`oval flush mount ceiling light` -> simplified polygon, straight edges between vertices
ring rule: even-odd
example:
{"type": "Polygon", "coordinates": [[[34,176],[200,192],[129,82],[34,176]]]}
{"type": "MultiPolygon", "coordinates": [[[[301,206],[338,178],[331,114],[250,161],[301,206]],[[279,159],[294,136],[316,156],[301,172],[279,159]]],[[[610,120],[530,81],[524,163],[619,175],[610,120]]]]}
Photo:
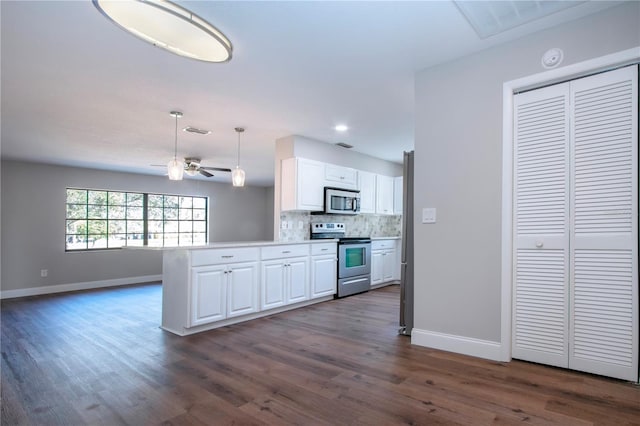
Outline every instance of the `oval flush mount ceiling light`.
{"type": "Polygon", "coordinates": [[[339,124],[335,126],[334,129],[335,130],[339,132],[346,132],[348,130],[348,126],[344,124],[339,124]]]}
{"type": "Polygon", "coordinates": [[[178,55],[208,62],[225,62],[231,60],[232,46],[227,37],[209,23],[191,12],[167,0],[129,0],[125,1],[103,0],[92,0],[95,7],[105,16],[123,29],[152,44],[178,55]]]}

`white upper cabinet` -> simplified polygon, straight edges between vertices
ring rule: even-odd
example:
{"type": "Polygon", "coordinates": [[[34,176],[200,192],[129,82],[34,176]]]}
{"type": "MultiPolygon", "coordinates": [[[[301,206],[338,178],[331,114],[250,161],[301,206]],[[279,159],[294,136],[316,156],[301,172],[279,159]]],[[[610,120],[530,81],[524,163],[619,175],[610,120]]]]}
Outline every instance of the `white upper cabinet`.
{"type": "Polygon", "coordinates": [[[331,186],[346,189],[357,189],[357,178],[358,174],[357,170],[345,167],[338,166],[330,164],[325,164],[325,186],[331,186]]]}
{"type": "Polygon", "coordinates": [[[403,214],[403,177],[399,176],[394,178],[394,197],[393,195],[394,203],[394,214],[399,215],[403,214]]]}
{"type": "Polygon", "coordinates": [[[379,214],[391,215],[394,211],[394,178],[392,177],[380,175],[376,175],[376,213],[379,214]]]}
{"type": "Polygon", "coordinates": [[[319,211],[324,209],[325,163],[299,158],[290,158],[282,160],[281,169],[281,211],[296,210],[319,211]]]}
{"type": "Polygon", "coordinates": [[[358,174],[358,188],[360,191],[360,213],[376,213],[376,176],[374,173],[359,171],[358,174]]]}
{"type": "Polygon", "coordinates": [[[397,214],[402,214],[402,177],[395,178],[312,160],[300,158],[290,158],[281,161],[281,211],[324,211],[324,187],[331,187],[360,191],[360,213],[392,215],[397,214]]]}

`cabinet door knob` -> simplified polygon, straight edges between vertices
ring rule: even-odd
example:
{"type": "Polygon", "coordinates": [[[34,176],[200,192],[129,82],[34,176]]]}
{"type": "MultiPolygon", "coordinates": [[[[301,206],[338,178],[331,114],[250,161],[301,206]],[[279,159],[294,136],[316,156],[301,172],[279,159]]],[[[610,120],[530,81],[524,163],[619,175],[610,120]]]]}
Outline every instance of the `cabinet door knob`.
{"type": "Polygon", "coordinates": [[[544,244],[542,241],[536,241],[535,246],[538,248],[542,248],[544,244]]]}

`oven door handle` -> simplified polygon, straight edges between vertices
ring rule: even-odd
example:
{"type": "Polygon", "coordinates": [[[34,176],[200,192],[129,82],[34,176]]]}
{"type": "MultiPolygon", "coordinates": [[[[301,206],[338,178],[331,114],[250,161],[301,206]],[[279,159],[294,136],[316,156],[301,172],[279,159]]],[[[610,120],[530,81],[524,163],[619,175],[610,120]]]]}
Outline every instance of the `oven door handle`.
{"type": "Polygon", "coordinates": [[[344,281],[343,280],[342,285],[354,284],[357,283],[369,280],[371,278],[367,277],[363,277],[365,278],[357,278],[352,280],[344,281]]]}

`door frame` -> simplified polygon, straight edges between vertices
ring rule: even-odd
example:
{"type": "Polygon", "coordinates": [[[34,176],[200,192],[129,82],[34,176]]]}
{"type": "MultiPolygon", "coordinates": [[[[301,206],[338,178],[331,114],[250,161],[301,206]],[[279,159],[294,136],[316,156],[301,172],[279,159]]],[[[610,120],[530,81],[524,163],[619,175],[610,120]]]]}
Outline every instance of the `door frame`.
{"type": "Polygon", "coordinates": [[[502,194],[501,265],[501,332],[500,361],[510,361],[512,357],[512,303],[513,269],[513,169],[513,113],[514,95],[519,92],[530,90],[578,78],[616,68],[639,63],[640,59],[640,46],[556,69],[509,81],[503,84],[503,133],[502,156],[502,194]]]}

